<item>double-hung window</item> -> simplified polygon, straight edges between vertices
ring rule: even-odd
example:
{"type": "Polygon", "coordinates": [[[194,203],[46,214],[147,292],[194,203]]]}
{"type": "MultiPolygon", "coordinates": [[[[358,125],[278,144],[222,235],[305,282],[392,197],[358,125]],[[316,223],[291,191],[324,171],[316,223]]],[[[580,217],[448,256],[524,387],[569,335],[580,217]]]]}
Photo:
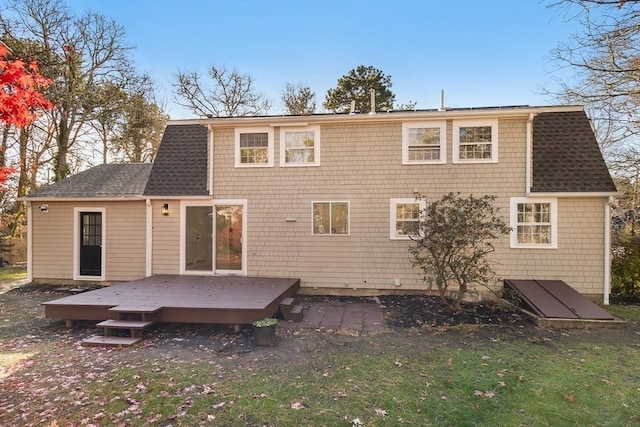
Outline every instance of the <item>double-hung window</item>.
{"type": "Polygon", "coordinates": [[[446,162],[446,122],[425,122],[423,123],[403,123],[402,131],[403,151],[403,164],[425,164],[434,163],[438,164],[446,162]]]}
{"type": "Polygon", "coordinates": [[[512,229],[511,238],[511,247],[534,248],[557,248],[557,199],[512,198],[510,207],[511,215],[511,225],[512,229]]]}
{"type": "Polygon", "coordinates": [[[472,121],[453,121],[453,163],[494,163],[498,161],[498,120],[474,120],[472,121]]]}
{"type": "Polygon", "coordinates": [[[280,166],[316,166],[320,164],[320,130],[319,126],[308,126],[310,127],[290,128],[280,128],[280,137],[281,155],[280,166]]]}
{"type": "Polygon", "coordinates": [[[349,235],[349,202],[343,201],[324,201],[322,202],[312,202],[312,223],[313,225],[312,234],[317,235],[349,235]]]}
{"type": "Polygon", "coordinates": [[[412,236],[417,235],[419,229],[419,225],[426,205],[423,200],[419,200],[407,198],[392,198],[390,205],[390,239],[408,240],[412,236]]]}
{"type": "Polygon", "coordinates": [[[269,127],[263,128],[237,128],[235,131],[235,167],[272,167],[274,164],[274,138],[273,129],[269,127]]]}

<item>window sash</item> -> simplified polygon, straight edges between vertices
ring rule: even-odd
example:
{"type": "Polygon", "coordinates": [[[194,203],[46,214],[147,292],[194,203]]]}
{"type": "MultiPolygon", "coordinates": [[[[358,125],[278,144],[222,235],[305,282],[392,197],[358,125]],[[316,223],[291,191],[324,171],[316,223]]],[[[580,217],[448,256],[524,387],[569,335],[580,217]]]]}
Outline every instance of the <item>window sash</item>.
{"type": "Polygon", "coordinates": [[[441,142],[440,127],[431,128],[427,127],[422,127],[418,128],[409,128],[408,133],[408,161],[419,161],[440,160],[441,142]]]}
{"type": "Polygon", "coordinates": [[[492,126],[463,126],[459,128],[459,159],[464,160],[487,159],[491,159],[493,142],[492,135],[492,126]]]}
{"type": "Polygon", "coordinates": [[[498,162],[498,120],[489,120],[479,119],[470,121],[462,120],[454,120],[453,125],[453,148],[453,163],[494,163],[498,162]]]}
{"type": "Polygon", "coordinates": [[[235,167],[245,168],[258,167],[274,167],[274,132],[272,127],[241,127],[235,128],[235,167]]]}
{"type": "Polygon", "coordinates": [[[517,208],[517,222],[516,226],[517,240],[517,244],[550,245],[552,242],[551,203],[518,203],[517,208]]]}
{"type": "Polygon", "coordinates": [[[424,215],[426,204],[424,200],[418,200],[414,198],[390,198],[390,239],[407,240],[411,237],[419,233],[420,223],[424,215]]]}
{"type": "Polygon", "coordinates": [[[403,146],[402,160],[403,164],[437,164],[444,163],[446,155],[446,123],[439,121],[418,123],[414,122],[405,122],[402,126],[402,148],[403,146]]]}
{"type": "Polygon", "coordinates": [[[349,235],[349,202],[313,202],[313,235],[349,235]]]}
{"type": "Polygon", "coordinates": [[[269,161],[268,151],[269,143],[268,133],[241,133],[239,142],[240,150],[240,163],[245,164],[267,164],[269,161]]]}
{"type": "Polygon", "coordinates": [[[315,163],[315,131],[286,131],[284,134],[284,141],[285,163],[294,164],[311,164],[315,163]]]}
{"type": "Polygon", "coordinates": [[[396,203],[395,225],[395,237],[403,237],[417,234],[419,228],[420,212],[420,204],[416,202],[417,203],[396,203]]]}

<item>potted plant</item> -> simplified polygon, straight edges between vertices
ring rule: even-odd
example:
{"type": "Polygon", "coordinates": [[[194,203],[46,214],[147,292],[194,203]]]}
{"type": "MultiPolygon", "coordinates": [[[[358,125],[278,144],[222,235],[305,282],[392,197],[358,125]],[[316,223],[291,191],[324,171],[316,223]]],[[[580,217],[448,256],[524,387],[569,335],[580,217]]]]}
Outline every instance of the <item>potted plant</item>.
{"type": "Polygon", "coordinates": [[[275,343],[276,333],[276,326],[278,322],[276,318],[270,317],[258,320],[252,323],[252,329],[254,338],[257,345],[272,345],[275,343]]]}

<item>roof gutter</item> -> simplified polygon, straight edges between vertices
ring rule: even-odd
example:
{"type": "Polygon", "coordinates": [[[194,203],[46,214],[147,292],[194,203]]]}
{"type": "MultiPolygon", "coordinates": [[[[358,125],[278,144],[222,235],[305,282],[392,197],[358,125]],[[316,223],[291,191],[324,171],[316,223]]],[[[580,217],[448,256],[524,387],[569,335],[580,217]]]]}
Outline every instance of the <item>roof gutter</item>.
{"type": "Polygon", "coordinates": [[[19,198],[18,201],[31,202],[76,202],[80,201],[93,202],[117,202],[136,201],[159,200],[200,200],[210,198],[206,193],[202,195],[192,195],[188,196],[172,195],[140,196],[142,195],[126,197],[115,197],[111,196],[107,197],[62,197],[50,196],[30,197],[28,196],[19,198]]]}
{"type": "Polygon", "coordinates": [[[526,195],[533,198],[537,197],[546,198],[552,197],[555,198],[579,198],[592,197],[596,198],[607,197],[614,197],[620,194],[617,192],[562,192],[530,192],[526,195]]]}
{"type": "Polygon", "coordinates": [[[611,250],[610,246],[611,222],[611,212],[610,208],[614,201],[614,197],[610,196],[604,206],[604,246],[603,250],[604,254],[604,266],[603,289],[603,305],[609,305],[610,301],[611,262],[610,255],[611,250]]]}
{"type": "Polygon", "coordinates": [[[547,112],[560,112],[581,111],[585,109],[581,106],[556,106],[536,107],[525,106],[521,107],[477,108],[412,111],[390,111],[385,113],[371,114],[320,114],[293,116],[271,116],[229,117],[169,120],[168,125],[191,125],[198,124],[212,128],[226,128],[242,126],[255,126],[261,124],[267,126],[274,124],[281,126],[292,126],[298,123],[307,125],[320,124],[376,122],[394,122],[406,120],[450,119],[465,118],[496,118],[525,117],[531,114],[537,114],[547,112]]]}

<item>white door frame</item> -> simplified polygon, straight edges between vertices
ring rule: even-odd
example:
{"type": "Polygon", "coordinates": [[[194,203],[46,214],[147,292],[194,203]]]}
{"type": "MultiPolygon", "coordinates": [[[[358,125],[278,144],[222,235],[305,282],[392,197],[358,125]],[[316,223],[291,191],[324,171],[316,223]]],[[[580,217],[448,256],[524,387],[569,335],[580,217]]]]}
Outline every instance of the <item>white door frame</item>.
{"type": "Polygon", "coordinates": [[[106,232],[106,209],[103,207],[74,207],[73,250],[73,280],[98,281],[104,281],[106,277],[105,273],[106,269],[106,257],[107,247],[106,243],[107,239],[106,232]],[[101,274],[98,276],[94,276],[80,275],[80,254],[81,246],[80,242],[81,230],[82,225],[80,221],[81,213],[101,213],[101,231],[102,235],[101,240],[101,274]]]}
{"type": "Polygon", "coordinates": [[[196,200],[182,201],[180,207],[180,275],[238,275],[247,276],[247,215],[247,199],[215,199],[211,200],[195,201],[196,200]],[[241,206],[243,211],[242,220],[242,226],[243,234],[241,239],[242,245],[242,266],[240,270],[216,270],[215,266],[216,254],[216,241],[215,243],[216,230],[215,215],[212,216],[213,225],[212,246],[212,271],[196,271],[186,270],[186,207],[201,206],[211,207],[214,214],[217,207],[232,206],[241,206]]]}

